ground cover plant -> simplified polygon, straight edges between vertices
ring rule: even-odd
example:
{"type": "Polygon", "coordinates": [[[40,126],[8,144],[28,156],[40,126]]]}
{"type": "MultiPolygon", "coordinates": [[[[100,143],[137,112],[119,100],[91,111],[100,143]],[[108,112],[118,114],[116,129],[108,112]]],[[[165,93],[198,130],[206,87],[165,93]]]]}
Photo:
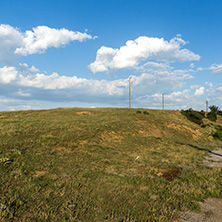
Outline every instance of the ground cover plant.
{"type": "Polygon", "coordinates": [[[210,124],[204,128],[190,121],[178,111],[147,110],[148,115],[139,115],[135,109],[57,109],[53,110],[5,112],[0,113],[0,214],[0,221],[171,221],[178,217],[180,211],[199,211],[200,207],[197,202],[210,196],[217,197],[222,197],[222,171],[219,167],[213,169],[202,164],[203,157],[212,149],[221,145],[221,141],[213,138],[212,132],[215,132],[215,127],[222,124],[222,117],[218,116],[216,123],[204,118],[204,124],[210,124]]]}

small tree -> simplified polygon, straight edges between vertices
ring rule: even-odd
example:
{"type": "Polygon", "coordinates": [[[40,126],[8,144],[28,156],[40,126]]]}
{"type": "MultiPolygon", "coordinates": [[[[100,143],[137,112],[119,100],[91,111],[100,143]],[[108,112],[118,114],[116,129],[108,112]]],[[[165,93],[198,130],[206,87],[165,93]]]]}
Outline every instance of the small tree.
{"type": "Polygon", "coordinates": [[[214,105],[213,105],[208,108],[212,111],[211,112],[216,114],[219,110],[219,107],[218,107],[214,105]]]}

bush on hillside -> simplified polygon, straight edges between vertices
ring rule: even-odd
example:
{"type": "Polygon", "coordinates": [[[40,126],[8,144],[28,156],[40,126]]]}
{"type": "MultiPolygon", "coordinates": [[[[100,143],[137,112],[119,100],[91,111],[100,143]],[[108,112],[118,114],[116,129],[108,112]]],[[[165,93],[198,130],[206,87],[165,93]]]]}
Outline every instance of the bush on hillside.
{"type": "Polygon", "coordinates": [[[141,114],[142,112],[139,110],[136,111],[137,114],[141,114]]]}
{"type": "Polygon", "coordinates": [[[217,119],[217,114],[213,112],[209,112],[208,114],[207,112],[207,117],[210,121],[214,121],[214,123],[217,119]]]}
{"type": "Polygon", "coordinates": [[[220,125],[216,127],[216,131],[213,135],[214,138],[217,139],[221,140],[222,142],[222,125],[221,127],[220,125]]]}
{"type": "Polygon", "coordinates": [[[146,115],[149,115],[149,112],[147,111],[142,112],[146,115]]]}
{"type": "Polygon", "coordinates": [[[216,114],[219,110],[219,107],[214,105],[213,105],[208,108],[212,111],[211,112],[216,114]]]}
{"type": "Polygon", "coordinates": [[[219,110],[217,113],[217,115],[218,115],[222,116],[222,111],[219,110]]]}
{"type": "Polygon", "coordinates": [[[181,110],[181,112],[183,115],[187,117],[187,119],[199,125],[203,124],[203,119],[205,115],[205,112],[203,116],[203,112],[196,111],[191,108],[187,110],[181,110]]]}
{"type": "Polygon", "coordinates": [[[201,112],[199,112],[205,119],[205,113],[202,109],[201,112]]]}

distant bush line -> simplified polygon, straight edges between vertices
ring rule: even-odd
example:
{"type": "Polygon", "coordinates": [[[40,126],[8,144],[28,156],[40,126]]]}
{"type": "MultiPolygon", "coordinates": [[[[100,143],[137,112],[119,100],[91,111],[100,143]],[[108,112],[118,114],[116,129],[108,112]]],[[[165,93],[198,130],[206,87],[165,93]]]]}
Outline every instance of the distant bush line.
{"type": "MultiPolygon", "coordinates": [[[[203,119],[206,118],[210,120],[211,121],[216,122],[217,119],[217,115],[221,115],[222,117],[222,111],[220,111],[217,109],[216,108],[218,107],[212,106],[210,112],[206,113],[202,110],[203,111],[196,111],[191,108],[187,110],[181,110],[181,112],[185,117],[186,115],[187,119],[199,125],[204,128],[208,126],[213,125],[212,123],[210,124],[205,124],[203,123],[203,119]]],[[[211,135],[216,139],[218,139],[222,141],[222,126],[220,125],[219,125],[215,127],[216,132],[215,132],[211,135]]]]}

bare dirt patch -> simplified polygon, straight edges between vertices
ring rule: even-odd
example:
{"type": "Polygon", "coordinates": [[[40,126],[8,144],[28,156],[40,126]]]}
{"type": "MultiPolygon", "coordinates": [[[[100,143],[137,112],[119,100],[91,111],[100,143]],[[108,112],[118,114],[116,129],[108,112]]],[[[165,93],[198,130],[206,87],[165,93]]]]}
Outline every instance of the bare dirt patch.
{"type": "Polygon", "coordinates": [[[180,174],[182,169],[180,168],[178,168],[174,167],[176,168],[171,168],[169,169],[165,172],[164,172],[162,176],[167,180],[170,181],[172,181],[177,178],[180,174]]]}
{"type": "Polygon", "coordinates": [[[79,111],[81,112],[76,112],[76,114],[81,116],[88,115],[93,115],[93,113],[88,111],[79,111]]]}
{"type": "Polygon", "coordinates": [[[140,130],[138,131],[140,135],[144,137],[149,137],[151,136],[156,137],[160,137],[164,136],[164,134],[160,129],[153,127],[151,128],[153,129],[145,130],[140,130]]]}
{"type": "Polygon", "coordinates": [[[141,126],[139,131],[138,129],[138,131],[139,135],[145,137],[160,137],[165,136],[165,132],[161,129],[159,128],[154,124],[150,122],[148,126],[148,123],[144,121],[138,119],[134,122],[140,126],[141,126]]]}
{"type": "Polygon", "coordinates": [[[103,142],[111,142],[111,141],[115,142],[120,141],[124,138],[123,136],[119,134],[114,132],[115,131],[105,131],[101,133],[101,138],[103,142]]]}
{"type": "Polygon", "coordinates": [[[209,198],[203,202],[200,203],[202,209],[202,213],[200,214],[189,212],[182,213],[182,217],[180,221],[181,222],[221,222],[222,220],[222,201],[221,199],[213,198],[209,198]]]}
{"type": "Polygon", "coordinates": [[[39,177],[44,175],[48,172],[46,171],[35,171],[33,175],[35,177],[39,177]]]}
{"type": "Polygon", "coordinates": [[[168,127],[176,130],[182,133],[191,133],[194,140],[198,140],[199,138],[202,134],[198,129],[192,129],[192,128],[185,125],[172,123],[168,123],[167,126],[168,127]]]}
{"type": "Polygon", "coordinates": [[[222,167],[222,148],[218,149],[216,149],[212,151],[209,151],[209,155],[204,158],[206,159],[202,162],[206,165],[210,167],[222,167]]]}

